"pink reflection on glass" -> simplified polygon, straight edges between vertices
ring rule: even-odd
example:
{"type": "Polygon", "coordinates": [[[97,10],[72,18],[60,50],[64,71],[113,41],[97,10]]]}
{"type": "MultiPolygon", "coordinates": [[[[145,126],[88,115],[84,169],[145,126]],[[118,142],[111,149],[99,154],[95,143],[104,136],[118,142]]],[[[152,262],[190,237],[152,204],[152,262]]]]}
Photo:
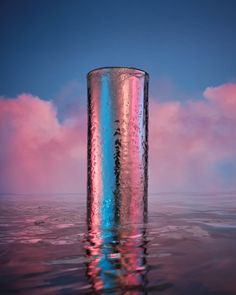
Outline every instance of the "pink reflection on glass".
{"type": "Polygon", "coordinates": [[[130,68],[120,68],[103,68],[94,70],[88,74],[88,219],[92,220],[97,219],[97,222],[91,222],[91,226],[97,225],[109,227],[119,220],[119,224],[136,223],[143,222],[143,214],[146,214],[147,200],[147,176],[148,142],[148,74],[141,70],[130,68]]]}

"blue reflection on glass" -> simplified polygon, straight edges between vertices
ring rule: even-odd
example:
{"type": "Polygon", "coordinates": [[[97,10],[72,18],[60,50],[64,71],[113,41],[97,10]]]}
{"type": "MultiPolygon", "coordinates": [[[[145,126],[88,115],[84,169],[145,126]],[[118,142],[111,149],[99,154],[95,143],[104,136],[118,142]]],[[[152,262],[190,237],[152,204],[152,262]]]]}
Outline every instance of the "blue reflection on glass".
{"type": "Polygon", "coordinates": [[[102,150],[103,148],[102,155],[103,155],[102,160],[103,197],[101,207],[101,217],[102,223],[101,225],[103,229],[107,228],[111,228],[114,224],[114,214],[115,208],[113,190],[114,192],[115,185],[114,164],[115,166],[113,154],[114,150],[113,125],[112,119],[113,115],[109,106],[111,103],[112,98],[110,92],[110,77],[107,75],[103,75],[101,78],[101,99],[100,110],[101,132],[102,150]]]}
{"type": "Polygon", "coordinates": [[[112,242],[114,238],[111,229],[114,225],[115,218],[114,214],[115,210],[114,197],[113,193],[115,185],[114,166],[114,159],[113,155],[114,147],[113,131],[112,124],[113,126],[112,117],[113,115],[109,106],[111,104],[110,85],[110,77],[107,75],[103,75],[101,79],[101,94],[100,113],[101,129],[102,152],[103,156],[102,161],[103,197],[101,207],[101,236],[103,243],[107,246],[102,248],[102,254],[99,265],[101,270],[101,278],[104,285],[104,289],[115,288],[114,281],[109,274],[113,271],[115,271],[115,267],[111,260],[108,258],[111,253],[111,249],[112,242]]]}

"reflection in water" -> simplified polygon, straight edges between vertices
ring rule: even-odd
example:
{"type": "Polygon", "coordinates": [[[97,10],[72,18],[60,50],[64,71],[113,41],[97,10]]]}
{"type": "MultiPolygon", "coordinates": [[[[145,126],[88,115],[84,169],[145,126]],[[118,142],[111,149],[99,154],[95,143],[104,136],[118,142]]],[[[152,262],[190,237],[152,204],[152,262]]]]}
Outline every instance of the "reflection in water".
{"type": "Polygon", "coordinates": [[[181,195],[178,201],[176,195],[172,196],[165,195],[161,200],[157,194],[155,201],[150,200],[149,219],[145,227],[147,231],[141,229],[143,223],[136,229],[119,223],[110,231],[103,229],[95,230],[94,221],[89,223],[90,230],[84,241],[84,233],[88,231],[84,223],[85,217],[85,204],[64,196],[61,200],[45,198],[41,200],[27,196],[23,198],[13,197],[0,201],[0,294],[46,295],[51,294],[152,294],[179,295],[186,294],[197,295],[201,294],[208,295],[231,295],[236,294],[236,208],[236,200],[235,195],[230,197],[225,194],[219,197],[215,195],[211,197],[203,195],[190,199],[181,195]],[[117,286],[115,292],[112,286],[117,286]],[[86,244],[86,258],[84,248],[86,244]]]}
{"type": "Polygon", "coordinates": [[[145,294],[145,287],[147,283],[146,275],[147,271],[146,262],[146,242],[145,227],[131,226],[122,227],[117,225],[117,226],[110,229],[104,229],[104,231],[96,232],[90,230],[88,234],[87,255],[88,260],[87,273],[95,292],[102,291],[122,290],[128,292],[124,294],[145,294]]]}

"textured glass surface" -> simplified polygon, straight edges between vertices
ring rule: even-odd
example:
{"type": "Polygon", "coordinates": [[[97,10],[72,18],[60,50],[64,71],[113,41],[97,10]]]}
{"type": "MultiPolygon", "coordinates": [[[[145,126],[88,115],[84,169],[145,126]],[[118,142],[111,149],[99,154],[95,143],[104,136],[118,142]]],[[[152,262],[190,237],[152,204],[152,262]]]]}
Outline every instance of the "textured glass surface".
{"type": "Polygon", "coordinates": [[[102,68],[94,70],[88,74],[88,218],[90,229],[96,231],[102,231],[118,225],[132,224],[136,224],[144,221],[147,209],[147,171],[148,149],[148,74],[144,71],[132,68],[123,68],[115,67],[113,68],[102,68]]]}

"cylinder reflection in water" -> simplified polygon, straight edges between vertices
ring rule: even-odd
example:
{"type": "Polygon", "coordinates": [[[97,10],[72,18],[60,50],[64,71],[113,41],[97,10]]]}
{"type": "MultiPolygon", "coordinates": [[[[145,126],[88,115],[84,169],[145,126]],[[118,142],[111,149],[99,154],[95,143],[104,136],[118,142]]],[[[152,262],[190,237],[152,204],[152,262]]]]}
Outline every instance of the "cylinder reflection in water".
{"type": "Polygon", "coordinates": [[[148,283],[147,276],[147,271],[148,267],[146,259],[147,254],[146,243],[147,245],[145,227],[140,227],[129,225],[131,226],[116,228],[112,231],[104,231],[99,234],[93,232],[89,232],[86,246],[87,268],[86,275],[87,275],[91,290],[91,294],[121,294],[121,289],[123,294],[147,294],[148,283]]]}
{"type": "Polygon", "coordinates": [[[96,69],[88,73],[88,157],[88,221],[92,230],[101,230],[108,229],[118,224],[121,225],[139,223],[144,221],[147,210],[147,180],[148,146],[148,74],[141,70],[132,68],[114,67],[104,68],[96,69]]]}

